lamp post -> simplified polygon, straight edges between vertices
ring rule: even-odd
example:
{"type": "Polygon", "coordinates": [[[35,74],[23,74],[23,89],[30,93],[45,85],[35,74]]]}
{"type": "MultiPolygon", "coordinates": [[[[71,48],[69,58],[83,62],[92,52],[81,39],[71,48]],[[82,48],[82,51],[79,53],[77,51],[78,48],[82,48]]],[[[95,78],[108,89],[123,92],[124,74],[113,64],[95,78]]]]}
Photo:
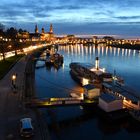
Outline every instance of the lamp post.
{"type": "Polygon", "coordinates": [[[16,88],[16,80],[17,76],[18,75],[14,74],[12,76],[12,85],[15,90],[16,88]]]}

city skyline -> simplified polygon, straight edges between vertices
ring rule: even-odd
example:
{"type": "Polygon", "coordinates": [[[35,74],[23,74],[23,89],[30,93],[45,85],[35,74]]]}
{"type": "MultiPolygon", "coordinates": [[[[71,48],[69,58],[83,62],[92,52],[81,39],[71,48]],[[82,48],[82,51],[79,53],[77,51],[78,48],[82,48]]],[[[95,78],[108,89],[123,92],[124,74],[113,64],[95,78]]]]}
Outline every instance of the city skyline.
{"type": "Polygon", "coordinates": [[[54,27],[54,32],[57,34],[110,34],[132,36],[140,36],[139,29],[140,31],[140,14],[139,16],[140,10],[140,0],[125,0],[121,1],[115,0],[81,0],[83,1],[77,0],[71,0],[67,1],[63,0],[59,0],[47,1],[43,0],[34,2],[33,0],[20,0],[15,2],[14,0],[9,1],[7,0],[1,0],[0,7],[1,14],[0,22],[4,24],[7,27],[13,26],[17,28],[24,28],[32,32],[34,31],[34,26],[37,22],[40,30],[43,26],[47,32],[49,28],[50,23],[53,23],[54,27]]]}

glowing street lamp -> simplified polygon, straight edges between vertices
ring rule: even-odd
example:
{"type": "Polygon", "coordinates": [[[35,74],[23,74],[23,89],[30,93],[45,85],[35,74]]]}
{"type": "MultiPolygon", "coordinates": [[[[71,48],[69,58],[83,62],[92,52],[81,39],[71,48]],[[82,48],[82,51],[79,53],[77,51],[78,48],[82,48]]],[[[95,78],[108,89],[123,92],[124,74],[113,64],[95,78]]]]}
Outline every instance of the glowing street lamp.
{"type": "Polygon", "coordinates": [[[15,89],[16,87],[16,78],[17,78],[16,74],[13,74],[12,77],[12,85],[15,89]]]}

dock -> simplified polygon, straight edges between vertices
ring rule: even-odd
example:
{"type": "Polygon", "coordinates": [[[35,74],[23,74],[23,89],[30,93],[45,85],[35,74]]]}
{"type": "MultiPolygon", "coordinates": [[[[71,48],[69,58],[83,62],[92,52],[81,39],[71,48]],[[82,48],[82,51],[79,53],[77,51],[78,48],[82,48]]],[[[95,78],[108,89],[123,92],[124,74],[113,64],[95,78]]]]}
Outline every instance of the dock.
{"type": "Polygon", "coordinates": [[[44,99],[32,99],[29,101],[25,102],[25,106],[31,108],[42,108],[57,107],[68,106],[72,106],[87,105],[93,105],[97,104],[97,101],[93,100],[87,100],[89,99],[83,100],[76,98],[46,98],[44,99]]]}

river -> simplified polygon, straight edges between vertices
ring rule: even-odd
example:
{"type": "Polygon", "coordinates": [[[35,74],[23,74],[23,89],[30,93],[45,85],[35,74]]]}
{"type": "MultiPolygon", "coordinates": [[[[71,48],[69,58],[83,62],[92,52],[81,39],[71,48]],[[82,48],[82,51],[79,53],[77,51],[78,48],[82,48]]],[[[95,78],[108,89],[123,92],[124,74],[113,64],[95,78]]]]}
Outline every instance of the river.
{"type": "MultiPolygon", "coordinates": [[[[98,56],[100,61],[100,66],[104,68],[111,73],[115,70],[117,74],[125,79],[125,84],[137,91],[140,97],[140,54],[135,50],[124,49],[108,47],[103,45],[99,45],[96,49],[94,45],[84,46],[82,43],[77,45],[73,45],[59,46],[58,51],[60,53],[64,56],[64,62],[63,66],[58,69],[51,67],[52,68],[47,67],[36,69],[35,74],[36,93],[39,98],[56,97],[69,97],[70,92],[81,92],[83,91],[82,87],[75,82],[71,77],[69,73],[70,70],[68,65],[72,62],[81,62],[90,63],[94,64],[95,57],[98,56]]],[[[89,110],[84,109],[80,105],[75,107],[63,107],[48,109],[42,109],[43,115],[48,124],[52,140],[89,140],[93,139],[94,140],[111,139],[111,140],[123,138],[131,139],[140,138],[140,123],[134,122],[131,120],[127,119],[123,121],[118,123],[114,122],[111,123],[107,122],[99,116],[94,112],[94,108],[89,110]]]]}

